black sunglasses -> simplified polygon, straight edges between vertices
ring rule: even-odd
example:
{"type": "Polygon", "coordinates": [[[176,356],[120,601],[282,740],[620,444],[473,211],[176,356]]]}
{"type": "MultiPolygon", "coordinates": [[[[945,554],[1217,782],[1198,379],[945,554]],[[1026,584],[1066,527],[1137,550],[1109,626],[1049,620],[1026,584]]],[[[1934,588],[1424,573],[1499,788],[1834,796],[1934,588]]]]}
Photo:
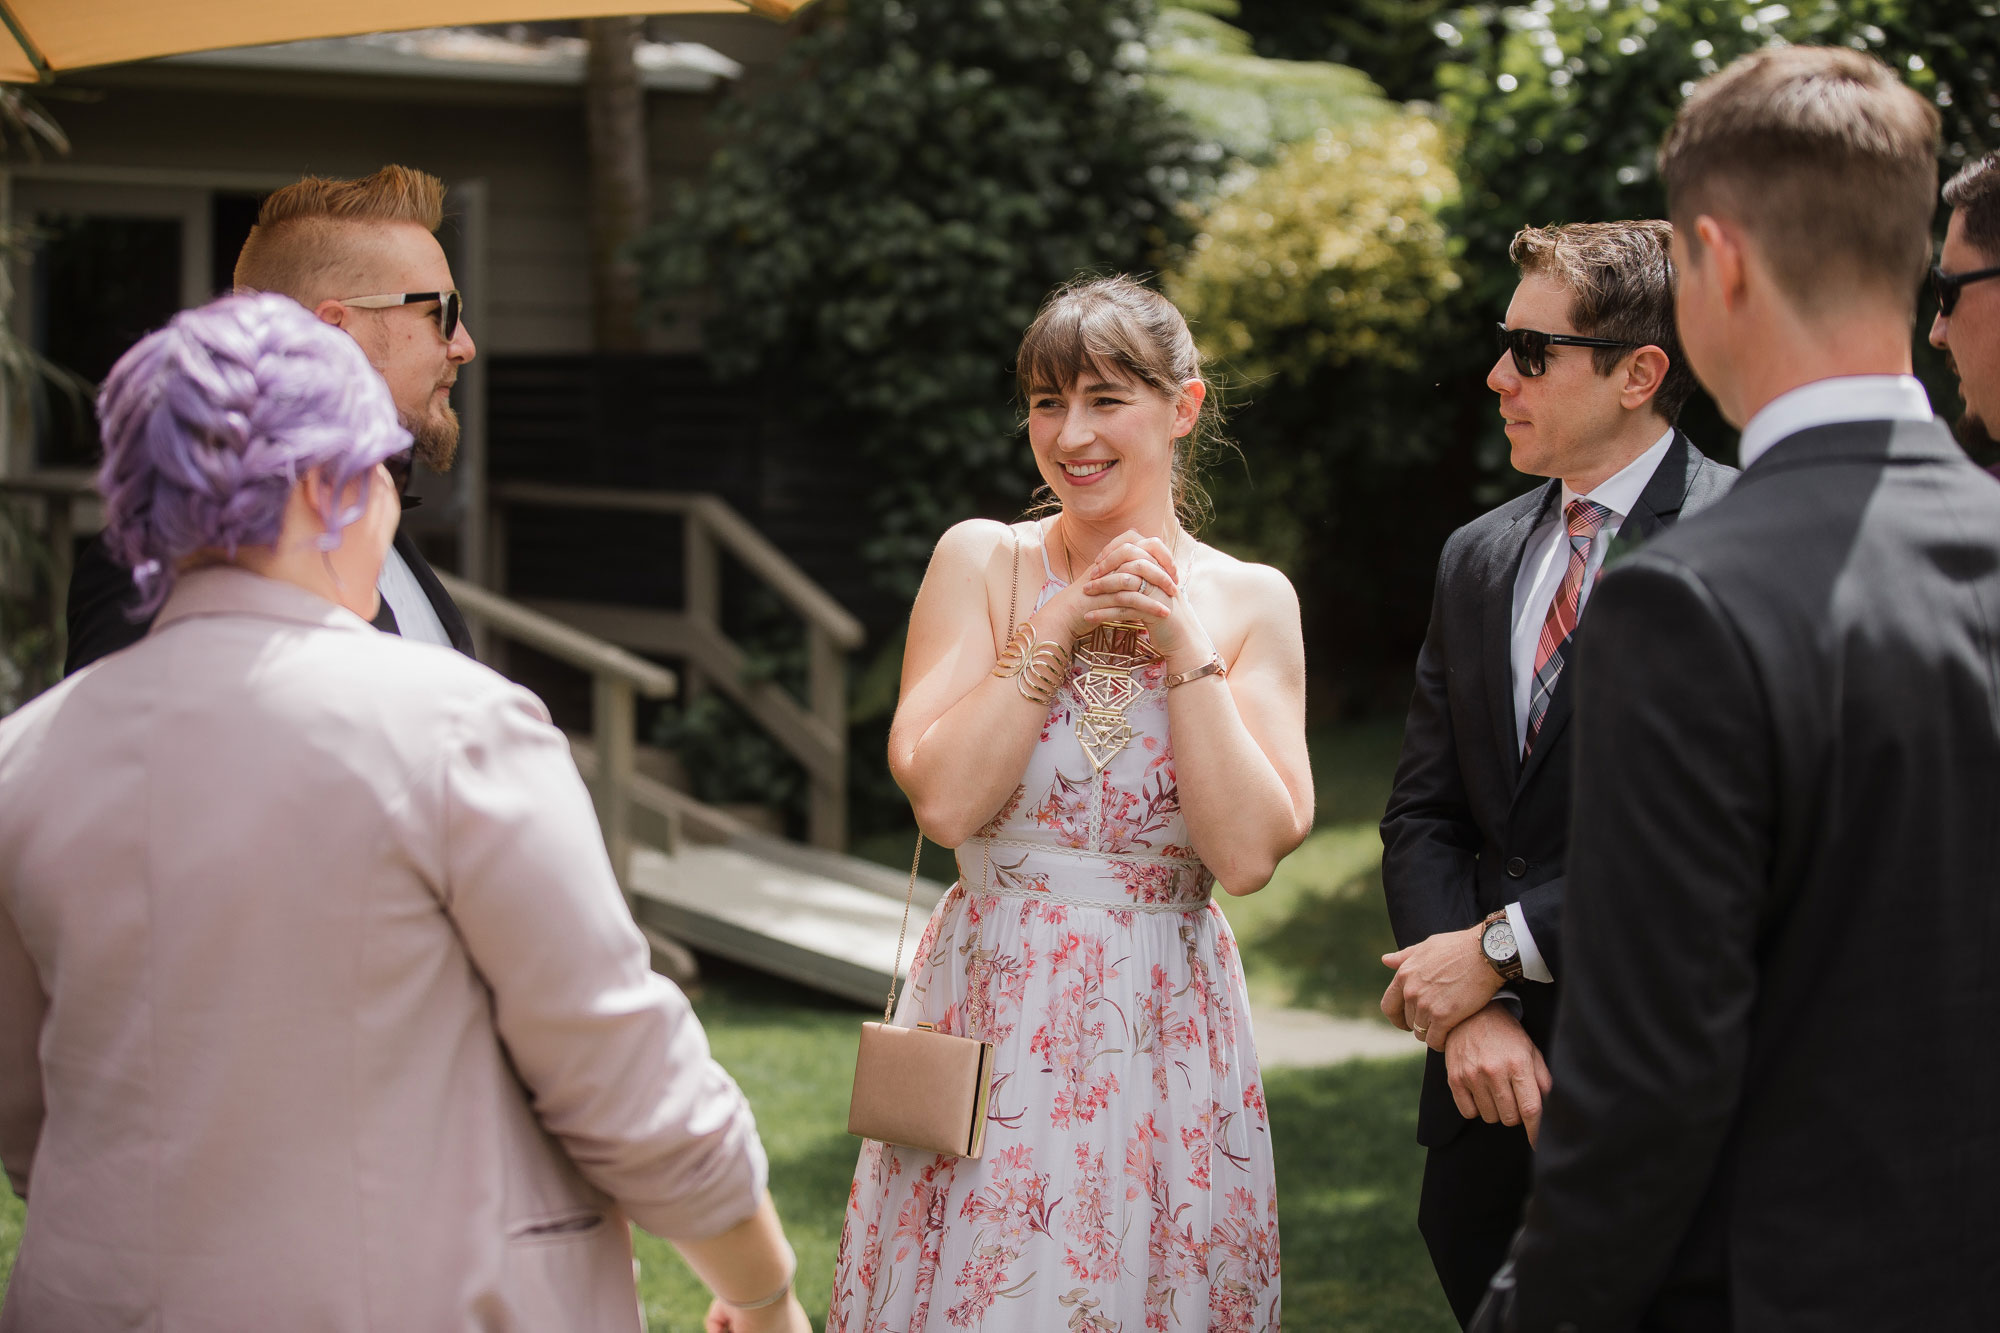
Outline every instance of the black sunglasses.
{"type": "Polygon", "coordinates": [[[1955,274],[1948,274],[1940,267],[1935,266],[1930,269],[1930,281],[1942,314],[1947,317],[1951,316],[1963,287],[1969,283],[2000,276],[2000,267],[1992,267],[1955,274]]]}
{"type": "Polygon", "coordinates": [[[1503,324],[1496,324],[1499,351],[1512,354],[1517,371],[1524,377],[1539,377],[1547,372],[1547,349],[1552,346],[1577,346],[1597,348],[1634,348],[1645,345],[1640,343],[1567,335],[1553,334],[1531,329],[1510,329],[1503,324]]]}
{"type": "Polygon", "coordinates": [[[451,342],[459,326],[462,313],[463,299],[458,290],[373,295],[342,299],[340,304],[369,309],[380,309],[434,301],[440,303],[436,315],[441,334],[447,343],[451,342]]]}

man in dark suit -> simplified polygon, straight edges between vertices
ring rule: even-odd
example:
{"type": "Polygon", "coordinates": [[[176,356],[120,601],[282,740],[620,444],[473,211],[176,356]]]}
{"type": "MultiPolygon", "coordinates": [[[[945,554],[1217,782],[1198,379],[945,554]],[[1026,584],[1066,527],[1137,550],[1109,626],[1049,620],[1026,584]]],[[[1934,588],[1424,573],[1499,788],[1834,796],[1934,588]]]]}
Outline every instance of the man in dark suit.
{"type": "Polygon", "coordinates": [[[1965,410],[1959,424],[1960,440],[1972,448],[1974,440],[1989,440],[2000,427],[2000,152],[1991,152],[1962,168],[1944,187],[1943,199],[1953,211],[1931,283],[1939,306],[1929,332],[1929,343],[1943,352],[1958,377],[1965,410]]]}
{"type": "MultiPolygon", "coordinates": [[[[234,270],[236,289],[281,292],[353,335],[388,384],[402,423],[412,433],[414,458],[441,473],[451,466],[460,430],[448,394],[460,367],[477,355],[444,254],[434,235],[442,220],[443,182],[424,173],[392,164],[365,178],[338,181],[308,176],[266,198],[234,270]]],[[[68,648],[65,675],[139,639],[150,627],[126,614],[136,598],[130,574],[98,538],[87,544],[78,558],[67,603],[68,648]]],[[[399,530],[381,576],[378,628],[472,653],[472,641],[464,619],[407,533],[399,530]]],[[[399,484],[407,485],[410,460],[401,458],[399,484]]]]}
{"type": "Polygon", "coordinates": [[[1602,581],[1577,670],[1575,800],[1565,924],[1568,964],[1549,1099],[1525,1225],[1477,1326],[1544,1333],[1967,1330],[2000,1326],[2000,718],[2000,492],[1963,456],[1910,374],[1916,293],[1929,255],[1938,114],[1877,60],[1844,48],[1791,47],[1746,56],[1695,89],[1665,140],[1660,165],[1675,226],[1679,324],[1692,367],[1742,434],[1743,477],[1725,500],[1651,543],[1602,581]]]}
{"type": "Polygon", "coordinates": [[[1705,458],[1673,424],[1693,385],[1674,332],[1669,226],[1656,220],[1524,229],[1510,250],[1522,273],[1488,385],[1496,391],[1517,469],[1553,479],[1462,528],[1445,544],[1395,786],[1382,827],[1384,889],[1400,949],[1383,960],[1398,970],[1383,999],[1384,1013],[1431,1046],[1419,1111],[1418,1139],[1428,1150],[1419,1222],[1446,1294],[1461,1321],[1470,1318],[1521,1220],[1559,985],[1566,970],[1561,916],[1571,782],[1569,661],[1596,576],[1608,560],[1724,494],[1735,473],[1705,458]]]}

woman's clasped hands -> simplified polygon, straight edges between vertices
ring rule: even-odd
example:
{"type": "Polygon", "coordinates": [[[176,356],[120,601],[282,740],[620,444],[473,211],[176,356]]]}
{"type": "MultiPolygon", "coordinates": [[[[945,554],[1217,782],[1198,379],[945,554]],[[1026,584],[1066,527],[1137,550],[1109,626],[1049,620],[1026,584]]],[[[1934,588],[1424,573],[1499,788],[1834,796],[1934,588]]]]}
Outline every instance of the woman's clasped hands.
{"type": "Polygon", "coordinates": [[[1112,540],[1074,582],[1044,608],[1064,617],[1063,633],[1071,640],[1085,638],[1100,624],[1118,620],[1142,622],[1154,649],[1174,668],[1204,662],[1213,648],[1183,594],[1180,569],[1166,541],[1131,529],[1112,540]]]}

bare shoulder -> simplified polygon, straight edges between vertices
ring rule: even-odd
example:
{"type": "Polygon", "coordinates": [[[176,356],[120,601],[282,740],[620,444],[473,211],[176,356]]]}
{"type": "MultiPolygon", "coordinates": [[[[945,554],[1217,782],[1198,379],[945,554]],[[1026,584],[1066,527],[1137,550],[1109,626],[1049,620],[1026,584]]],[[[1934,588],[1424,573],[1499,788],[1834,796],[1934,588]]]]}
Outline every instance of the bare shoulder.
{"type": "Polygon", "coordinates": [[[1262,619],[1269,616],[1280,616],[1295,620],[1299,614],[1298,596],[1288,577],[1275,567],[1243,560],[1203,543],[1200,548],[1199,581],[1208,585],[1209,600],[1235,608],[1247,619],[1262,619]]]}
{"type": "Polygon", "coordinates": [[[933,553],[930,566],[934,572],[987,572],[1001,559],[1011,552],[1014,528],[993,519],[975,518],[956,523],[939,538],[933,553]]]}

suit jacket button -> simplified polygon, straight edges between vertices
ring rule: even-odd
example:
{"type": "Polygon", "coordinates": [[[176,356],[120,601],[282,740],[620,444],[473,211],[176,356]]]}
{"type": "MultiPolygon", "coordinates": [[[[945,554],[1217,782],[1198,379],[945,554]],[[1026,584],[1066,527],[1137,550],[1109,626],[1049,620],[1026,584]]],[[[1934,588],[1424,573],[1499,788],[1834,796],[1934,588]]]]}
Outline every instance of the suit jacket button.
{"type": "Polygon", "coordinates": [[[1527,868],[1527,864],[1523,858],[1517,856],[1509,859],[1505,865],[1505,871],[1509,877],[1519,879],[1525,875],[1527,868]]]}

